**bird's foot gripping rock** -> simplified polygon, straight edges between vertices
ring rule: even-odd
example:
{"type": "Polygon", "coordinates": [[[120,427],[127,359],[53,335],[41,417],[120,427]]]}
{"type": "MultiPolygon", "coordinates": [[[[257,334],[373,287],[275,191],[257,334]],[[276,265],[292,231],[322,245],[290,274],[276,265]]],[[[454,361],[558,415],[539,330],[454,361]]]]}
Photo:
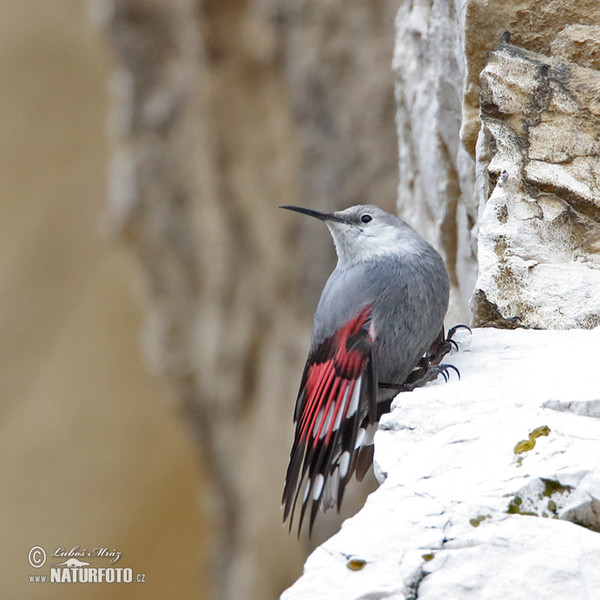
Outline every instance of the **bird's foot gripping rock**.
{"type": "Polygon", "coordinates": [[[458,329],[465,329],[472,333],[471,329],[467,325],[459,324],[449,329],[445,338],[443,329],[442,329],[426,355],[422,357],[409,375],[404,383],[400,384],[379,382],[379,388],[398,390],[399,392],[406,391],[411,391],[426,384],[434,380],[441,374],[446,382],[449,380],[449,370],[455,371],[460,380],[460,373],[457,368],[452,365],[446,364],[440,364],[443,357],[453,349],[458,350],[458,344],[453,338],[458,329]]]}
{"type": "Polygon", "coordinates": [[[429,364],[436,365],[440,363],[443,357],[453,349],[458,351],[458,343],[453,338],[458,329],[465,329],[472,333],[471,329],[467,325],[459,324],[449,329],[445,338],[442,330],[439,335],[431,346],[425,358],[428,360],[429,364]]]}
{"type": "MultiPolygon", "coordinates": [[[[412,391],[417,388],[422,386],[434,380],[441,374],[446,383],[450,375],[450,370],[454,371],[460,380],[460,373],[458,369],[452,365],[446,364],[432,365],[430,364],[426,367],[421,366],[418,370],[412,373],[418,372],[423,374],[415,379],[409,377],[405,383],[401,384],[386,383],[380,382],[379,385],[380,388],[396,390],[400,392],[412,391]]],[[[426,360],[425,356],[421,361],[426,360]]]]}

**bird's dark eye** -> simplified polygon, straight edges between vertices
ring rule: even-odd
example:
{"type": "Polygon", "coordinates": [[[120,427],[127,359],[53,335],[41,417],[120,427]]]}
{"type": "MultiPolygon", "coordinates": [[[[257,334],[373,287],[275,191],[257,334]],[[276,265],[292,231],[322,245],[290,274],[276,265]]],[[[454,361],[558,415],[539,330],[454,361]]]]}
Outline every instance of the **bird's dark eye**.
{"type": "Polygon", "coordinates": [[[372,216],[368,214],[365,214],[361,216],[361,222],[364,223],[369,223],[371,220],[372,222],[372,216]]]}

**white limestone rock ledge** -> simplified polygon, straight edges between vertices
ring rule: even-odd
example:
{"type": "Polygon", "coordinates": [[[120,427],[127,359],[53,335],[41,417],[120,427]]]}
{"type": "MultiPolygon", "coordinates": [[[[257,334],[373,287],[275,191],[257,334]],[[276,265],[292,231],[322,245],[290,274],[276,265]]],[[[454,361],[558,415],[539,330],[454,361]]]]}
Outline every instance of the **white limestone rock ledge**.
{"type": "Polygon", "coordinates": [[[589,330],[552,331],[475,329],[472,336],[460,333],[461,350],[446,360],[460,368],[461,379],[434,383],[396,398],[392,412],[383,418],[375,440],[376,474],[383,485],[368,498],[365,507],[308,558],[303,576],[281,596],[281,600],[377,600],[381,599],[460,600],[600,599],[600,371],[597,358],[600,341],[600,328],[589,330]]]}

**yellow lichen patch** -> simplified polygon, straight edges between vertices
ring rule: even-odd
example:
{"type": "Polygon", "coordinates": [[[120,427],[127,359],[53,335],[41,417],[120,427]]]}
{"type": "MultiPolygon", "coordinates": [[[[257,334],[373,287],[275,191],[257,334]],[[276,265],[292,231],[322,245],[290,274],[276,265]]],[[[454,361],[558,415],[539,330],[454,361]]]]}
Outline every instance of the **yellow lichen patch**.
{"type": "Polygon", "coordinates": [[[346,567],[350,570],[353,571],[357,571],[362,570],[365,566],[366,565],[366,561],[362,559],[351,559],[346,563],[346,567]]]}
{"type": "Polygon", "coordinates": [[[531,450],[535,447],[536,439],[542,436],[548,436],[551,430],[548,426],[544,425],[532,430],[529,434],[527,440],[522,440],[517,443],[514,449],[514,453],[518,455],[522,454],[531,450]]]}
{"type": "Polygon", "coordinates": [[[430,553],[422,555],[423,560],[427,562],[428,562],[434,559],[435,555],[434,553],[430,553]]]}
{"type": "Polygon", "coordinates": [[[531,440],[522,440],[518,442],[514,449],[514,454],[521,454],[529,451],[533,449],[535,445],[535,440],[531,440]]]}
{"type": "Polygon", "coordinates": [[[534,439],[538,438],[542,436],[548,436],[551,431],[549,427],[545,425],[535,428],[529,435],[529,439],[534,439]]]}

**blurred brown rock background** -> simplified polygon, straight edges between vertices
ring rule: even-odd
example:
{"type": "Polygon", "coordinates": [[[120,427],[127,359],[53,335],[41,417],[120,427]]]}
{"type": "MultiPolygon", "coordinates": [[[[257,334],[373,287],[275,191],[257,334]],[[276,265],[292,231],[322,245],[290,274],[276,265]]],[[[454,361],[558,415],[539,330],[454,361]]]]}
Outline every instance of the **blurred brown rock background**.
{"type": "MultiPolygon", "coordinates": [[[[358,203],[373,203],[394,211],[397,182],[397,153],[393,83],[391,72],[396,2],[239,0],[113,1],[94,2],[96,20],[114,52],[112,128],[113,148],[109,220],[113,233],[120,235],[138,261],[145,307],[145,351],[157,373],[162,373],[192,429],[206,469],[209,519],[214,526],[212,553],[214,598],[273,598],[298,575],[307,550],[333,532],[343,518],[332,514],[322,520],[313,540],[297,539],[281,526],[280,495],[292,437],[292,409],[308,345],[312,314],[322,286],[334,262],[333,246],[324,227],[278,210],[279,203],[299,204],[330,210],[358,203]]],[[[345,516],[362,503],[368,484],[349,495],[345,516]]]]}
{"type": "MultiPolygon", "coordinates": [[[[2,387],[2,582],[7,598],[80,598],[82,586],[30,584],[29,576],[47,573],[48,566],[37,571],[26,562],[29,548],[105,547],[123,552],[119,564],[146,575],[146,584],[85,586],[87,598],[273,598],[297,577],[309,548],[334,531],[344,515],[325,518],[315,539],[298,541],[281,526],[279,499],[292,436],[292,409],[310,334],[311,314],[334,257],[326,230],[277,210],[278,203],[296,203],[332,210],[364,201],[394,210],[397,180],[393,88],[391,70],[396,2],[237,1],[10,1],[0,7],[0,41],[3,210],[0,264],[2,387]]],[[[361,505],[368,483],[347,498],[346,516],[361,505]]]]}
{"type": "MultiPolygon", "coordinates": [[[[0,357],[1,421],[0,450],[1,594],[3,598],[201,598],[206,590],[203,572],[207,529],[199,511],[200,471],[195,449],[178,416],[176,405],[164,384],[145,367],[140,350],[141,312],[130,281],[136,273],[103,224],[106,210],[108,148],[106,130],[109,101],[108,80],[113,67],[104,41],[90,20],[87,5],[79,0],[10,0],[0,5],[0,126],[1,146],[0,357]],[[118,565],[146,574],[146,584],[57,585],[29,583],[28,576],[48,572],[48,568],[34,569],[27,563],[28,550],[38,544],[49,553],[59,547],[106,547],[123,552],[118,565]]],[[[48,558],[48,564],[62,561],[48,558]]]]}

